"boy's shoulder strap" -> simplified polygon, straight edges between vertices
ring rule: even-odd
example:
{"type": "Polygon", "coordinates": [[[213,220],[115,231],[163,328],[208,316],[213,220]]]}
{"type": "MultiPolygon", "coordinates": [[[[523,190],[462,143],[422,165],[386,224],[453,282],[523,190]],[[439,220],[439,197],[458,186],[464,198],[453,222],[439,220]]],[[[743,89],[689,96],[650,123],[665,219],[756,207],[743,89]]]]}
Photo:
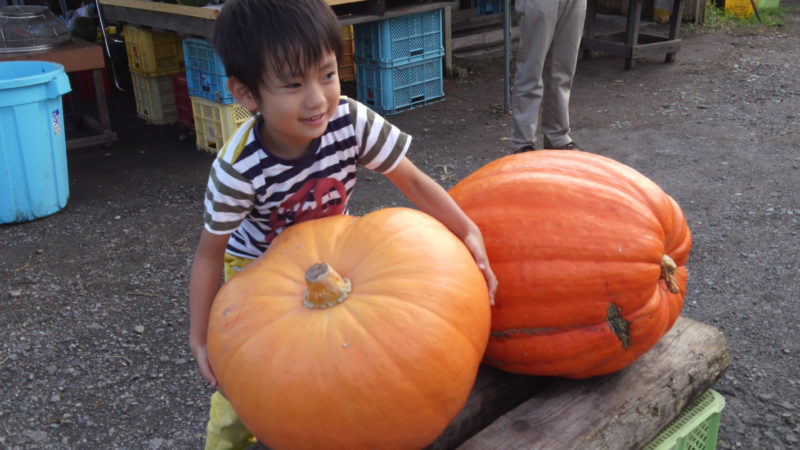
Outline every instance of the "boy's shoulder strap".
{"type": "Polygon", "coordinates": [[[219,151],[216,157],[233,165],[238,160],[248,143],[254,139],[253,129],[258,121],[258,113],[250,119],[237,129],[237,130],[227,141],[219,151]]]}

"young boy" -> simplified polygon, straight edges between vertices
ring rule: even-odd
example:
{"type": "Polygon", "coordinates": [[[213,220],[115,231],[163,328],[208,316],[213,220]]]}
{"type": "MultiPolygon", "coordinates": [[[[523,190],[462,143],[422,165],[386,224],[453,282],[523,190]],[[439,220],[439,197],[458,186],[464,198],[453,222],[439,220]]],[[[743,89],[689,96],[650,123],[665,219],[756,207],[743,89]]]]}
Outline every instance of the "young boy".
{"type": "MultiPolygon", "coordinates": [[[[215,388],[218,384],[207,359],[206,339],[209,311],[224,274],[226,280],[249,262],[266,252],[272,239],[285,228],[301,221],[347,212],[347,203],[355,183],[357,164],[386,175],[418,208],[438,219],[465,243],[485,275],[492,302],[497,282],[489,266],[480,230],[461,210],[442,187],[418,169],[405,157],[411,138],[357,101],[340,96],[337,58],[341,52],[341,27],[332,9],[322,0],[228,0],[214,24],[214,44],[226,67],[229,90],[241,105],[257,114],[243,125],[220,151],[212,165],[205,200],[204,226],[191,270],[190,289],[190,347],[204,378],[215,388]]],[[[245,448],[252,438],[221,393],[215,392],[212,401],[206,448],[245,448]]]]}

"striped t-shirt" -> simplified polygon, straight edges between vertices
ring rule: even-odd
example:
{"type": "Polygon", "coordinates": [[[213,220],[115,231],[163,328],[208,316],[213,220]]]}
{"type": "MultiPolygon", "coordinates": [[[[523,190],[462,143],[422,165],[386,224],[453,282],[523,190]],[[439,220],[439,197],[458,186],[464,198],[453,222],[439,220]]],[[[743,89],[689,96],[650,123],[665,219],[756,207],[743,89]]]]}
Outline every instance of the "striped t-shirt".
{"type": "Polygon", "coordinates": [[[292,224],[320,217],[346,213],[349,199],[355,184],[357,164],[380,173],[389,173],[404,158],[412,138],[362,104],[343,96],[323,135],[313,141],[308,152],[298,159],[288,160],[277,157],[264,148],[257,127],[262,116],[257,115],[241,126],[219,152],[211,168],[204,203],[205,208],[204,221],[206,229],[213,234],[231,234],[226,250],[233,255],[248,258],[255,258],[264,253],[275,236],[292,224]]]}

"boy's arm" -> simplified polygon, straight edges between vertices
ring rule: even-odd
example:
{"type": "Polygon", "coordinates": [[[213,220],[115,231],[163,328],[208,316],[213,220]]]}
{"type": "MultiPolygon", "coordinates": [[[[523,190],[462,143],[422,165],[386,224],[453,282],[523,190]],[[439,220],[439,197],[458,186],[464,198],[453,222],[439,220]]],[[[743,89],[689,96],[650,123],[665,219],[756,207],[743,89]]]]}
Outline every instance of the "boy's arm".
{"type": "Polygon", "coordinates": [[[218,235],[211,233],[204,229],[201,235],[197,250],[193,261],[189,285],[190,321],[190,348],[197,362],[201,373],[204,377],[213,387],[217,388],[217,381],[208,361],[206,346],[208,325],[210,308],[222,282],[223,260],[225,251],[230,234],[218,235]]]}
{"type": "Polygon", "coordinates": [[[463,241],[472,254],[483,273],[489,289],[490,301],[494,305],[494,297],[497,287],[497,281],[490,267],[483,239],[478,227],[460,208],[444,188],[416,167],[409,159],[404,157],[398,165],[390,172],[385,175],[402,193],[420,209],[440,221],[463,241]]]}

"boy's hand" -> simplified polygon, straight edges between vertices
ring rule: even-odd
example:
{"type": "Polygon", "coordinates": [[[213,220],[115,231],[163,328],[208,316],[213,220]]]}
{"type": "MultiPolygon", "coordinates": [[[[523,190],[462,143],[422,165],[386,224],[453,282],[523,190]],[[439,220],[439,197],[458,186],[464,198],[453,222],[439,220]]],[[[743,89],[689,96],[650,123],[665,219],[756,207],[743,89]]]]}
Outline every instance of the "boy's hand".
{"type": "Polygon", "coordinates": [[[214,389],[219,389],[218,383],[208,359],[207,348],[205,345],[199,346],[192,345],[191,348],[192,353],[196,360],[200,371],[203,376],[214,389]]]}
{"type": "Polygon", "coordinates": [[[482,272],[486,281],[489,293],[490,304],[494,306],[494,300],[498,284],[497,280],[490,266],[482,238],[479,233],[476,237],[474,234],[469,234],[463,241],[473,256],[479,268],[482,272]]]}

